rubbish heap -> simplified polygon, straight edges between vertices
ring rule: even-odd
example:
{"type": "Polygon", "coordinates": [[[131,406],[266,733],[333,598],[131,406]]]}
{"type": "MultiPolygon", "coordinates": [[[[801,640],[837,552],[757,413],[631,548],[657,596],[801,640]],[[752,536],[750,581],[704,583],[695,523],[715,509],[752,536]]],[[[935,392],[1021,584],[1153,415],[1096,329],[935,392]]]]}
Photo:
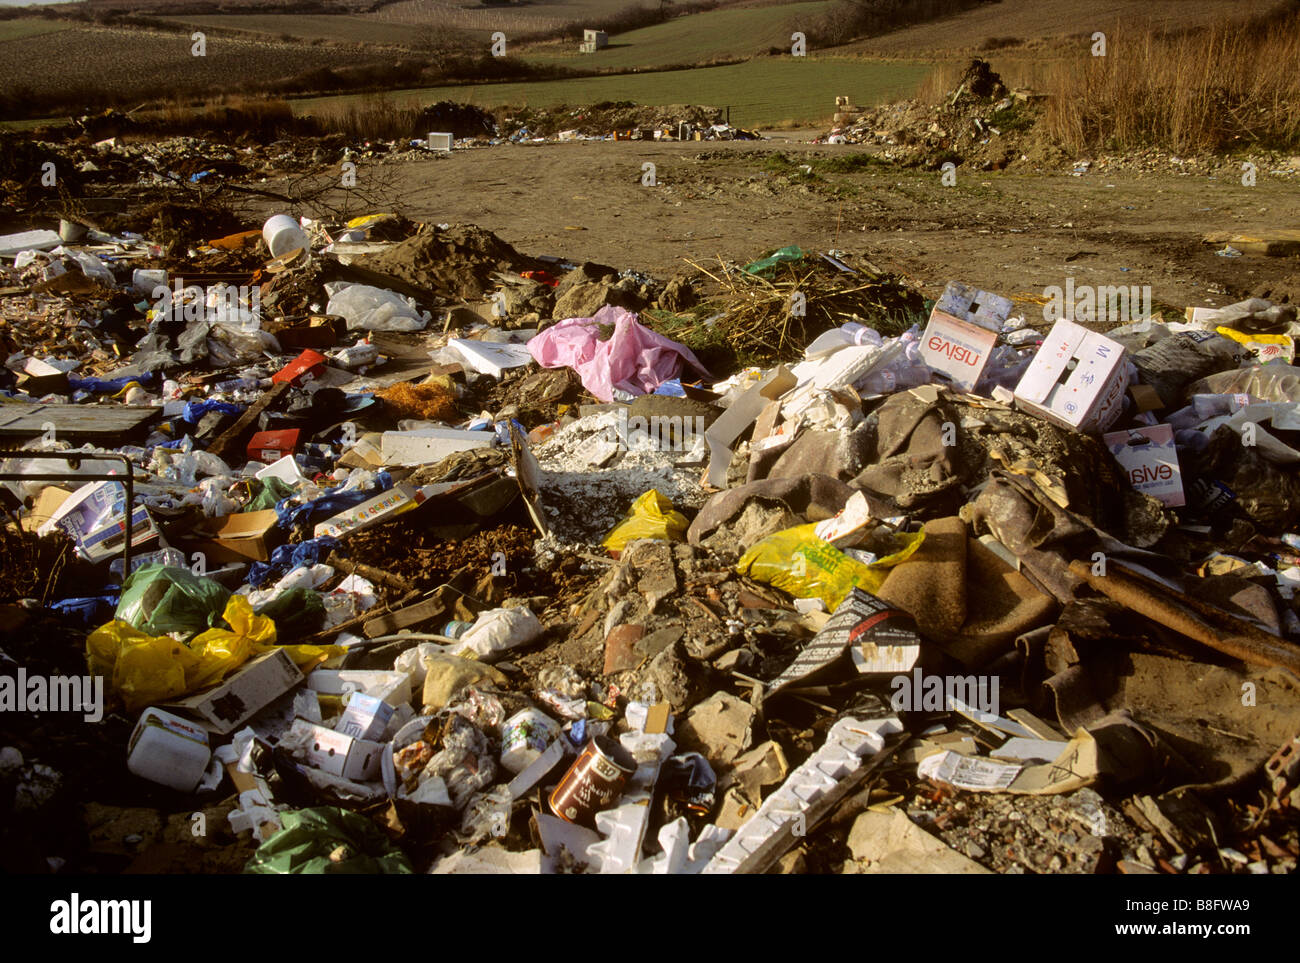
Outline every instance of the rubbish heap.
{"type": "Polygon", "coordinates": [[[1291,873],[1300,849],[1300,617],[1300,390],[1294,305],[1254,300],[1099,329],[1074,302],[1057,318],[956,280],[933,302],[859,256],[794,248],[665,282],[600,265],[526,256],[474,225],[414,225],[380,213],[339,224],[276,215],[256,228],[188,246],[184,261],[143,237],[95,233],[81,243],[40,229],[2,238],[5,337],[0,472],[8,514],[0,582],[0,792],[6,869],[87,871],[550,873],[962,872],[1291,873]],[[746,339],[748,354],[719,371],[715,328],[746,339]]]}

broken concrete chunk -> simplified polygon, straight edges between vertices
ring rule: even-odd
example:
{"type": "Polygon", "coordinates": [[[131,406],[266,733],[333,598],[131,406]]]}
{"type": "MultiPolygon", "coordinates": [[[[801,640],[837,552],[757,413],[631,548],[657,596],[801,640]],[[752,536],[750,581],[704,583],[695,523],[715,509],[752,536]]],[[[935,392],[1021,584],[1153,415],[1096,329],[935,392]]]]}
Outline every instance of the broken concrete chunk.
{"type": "Polygon", "coordinates": [[[988,874],[989,870],[947,846],[913,823],[903,811],[895,809],[890,812],[864,812],[855,821],[849,835],[848,846],[854,858],[864,864],[844,871],[870,874],[903,873],[988,874]]]}
{"type": "Polygon", "coordinates": [[[728,769],[752,743],[751,726],[756,713],[753,707],[728,693],[718,692],[686,714],[679,727],[679,740],[684,747],[698,749],[716,769],[728,769]]]}

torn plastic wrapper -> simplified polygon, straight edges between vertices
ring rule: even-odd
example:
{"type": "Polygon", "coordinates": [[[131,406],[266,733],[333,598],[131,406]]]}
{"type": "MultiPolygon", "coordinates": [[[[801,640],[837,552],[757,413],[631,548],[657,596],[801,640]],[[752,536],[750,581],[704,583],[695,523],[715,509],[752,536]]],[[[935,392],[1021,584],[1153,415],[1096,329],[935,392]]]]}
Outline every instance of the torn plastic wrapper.
{"type": "Polygon", "coordinates": [[[874,593],[879,590],[890,568],[911,556],[925,539],[923,533],[901,533],[893,536],[897,550],[869,565],[852,559],[815,535],[815,523],[780,531],[760,540],[743,555],[736,566],[738,572],[786,591],[798,598],[819,597],[832,612],[855,587],[874,593]]]}
{"type": "Polygon", "coordinates": [[[652,392],[661,384],[677,376],[684,361],[706,376],[708,372],[689,349],[641,325],[630,311],[614,306],[604,306],[591,318],[573,318],[561,321],[542,332],[527,344],[533,358],[544,368],[571,367],[577,371],[585,388],[602,402],[612,403],[614,388],[638,395],[652,392]],[[610,325],[614,328],[607,340],[600,340],[601,327],[610,325]]]}

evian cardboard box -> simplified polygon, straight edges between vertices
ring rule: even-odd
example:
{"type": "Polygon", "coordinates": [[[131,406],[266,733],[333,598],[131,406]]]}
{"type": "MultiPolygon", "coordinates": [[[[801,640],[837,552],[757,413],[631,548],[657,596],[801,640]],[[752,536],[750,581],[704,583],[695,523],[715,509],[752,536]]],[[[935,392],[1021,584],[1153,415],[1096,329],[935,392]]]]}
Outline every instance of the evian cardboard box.
{"type": "Polygon", "coordinates": [[[1121,412],[1129,376],[1124,347],[1113,340],[1069,320],[1059,319],[1055,324],[1017,386],[1013,396],[1018,407],[1064,427],[1086,432],[1101,432],[1110,427],[1121,412]]]}
{"type": "Polygon", "coordinates": [[[974,389],[986,365],[1002,325],[1014,307],[1009,299],[956,282],[950,282],[935,305],[921,341],[920,353],[928,366],[946,375],[959,388],[969,391],[974,389]]]}
{"type": "Polygon", "coordinates": [[[1186,504],[1173,428],[1167,424],[1113,432],[1103,435],[1103,441],[1122,468],[1134,488],[1138,491],[1156,498],[1169,507],[1180,507],[1186,504]]]}

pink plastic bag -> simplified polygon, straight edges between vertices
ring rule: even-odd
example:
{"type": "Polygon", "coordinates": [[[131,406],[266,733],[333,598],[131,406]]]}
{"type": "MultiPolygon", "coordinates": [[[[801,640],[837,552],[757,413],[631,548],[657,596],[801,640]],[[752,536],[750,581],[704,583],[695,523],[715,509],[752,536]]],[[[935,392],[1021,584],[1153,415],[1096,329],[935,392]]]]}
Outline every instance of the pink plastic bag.
{"type": "Polygon", "coordinates": [[[652,393],[660,384],[677,376],[684,360],[707,377],[708,372],[689,349],[641,325],[634,314],[622,308],[608,305],[598,310],[593,318],[575,318],[562,321],[545,330],[528,342],[530,354],[543,368],[571,367],[578,372],[585,388],[600,401],[607,403],[613,400],[612,390],[617,388],[636,394],[652,393]],[[615,331],[606,341],[599,340],[599,327],[613,325],[615,331]]]}

